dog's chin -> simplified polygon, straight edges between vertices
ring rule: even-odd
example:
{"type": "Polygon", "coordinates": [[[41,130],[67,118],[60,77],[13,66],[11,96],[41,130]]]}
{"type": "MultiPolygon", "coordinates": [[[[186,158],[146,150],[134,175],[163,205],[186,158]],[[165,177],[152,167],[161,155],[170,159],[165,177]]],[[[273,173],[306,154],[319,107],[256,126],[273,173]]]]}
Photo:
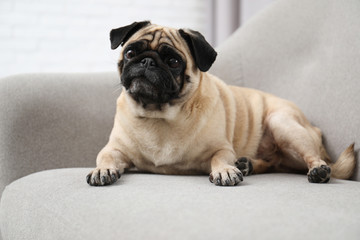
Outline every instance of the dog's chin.
{"type": "Polygon", "coordinates": [[[167,93],[168,92],[163,89],[158,89],[148,80],[145,78],[139,77],[131,80],[131,84],[130,85],[127,89],[128,94],[138,103],[142,105],[144,107],[146,107],[150,105],[161,105],[167,103],[171,100],[171,94],[167,93]]]}

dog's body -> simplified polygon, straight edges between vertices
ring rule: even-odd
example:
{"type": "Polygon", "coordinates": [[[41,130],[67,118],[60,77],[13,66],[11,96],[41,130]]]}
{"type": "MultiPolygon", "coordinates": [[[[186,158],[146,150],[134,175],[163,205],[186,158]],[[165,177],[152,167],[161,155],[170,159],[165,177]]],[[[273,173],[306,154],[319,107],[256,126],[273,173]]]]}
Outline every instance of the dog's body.
{"type": "Polygon", "coordinates": [[[108,143],[97,156],[97,168],[89,174],[87,180],[90,185],[106,185],[115,182],[126,169],[134,167],[143,171],[165,174],[210,174],[210,181],[218,185],[235,185],[242,181],[242,174],[272,172],[308,172],[309,182],[327,182],[331,175],[338,178],[349,178],[354,168],[355,162],[353,145],[346,149],[335,165],[331,164],[322,143],[321,131],[310,124],[303,114],[293,103],[263,92],[251,89],[229,86],[216,77],[206,72],[216,58],[216,53],[197,32],[179,30],[153,25],[147,22],[140,22],[112,31],[112,49],[125,42],[124,50],[119,62],[119,69],[124,89],[117,101],[117,109],[113,129],[108,143]]]}

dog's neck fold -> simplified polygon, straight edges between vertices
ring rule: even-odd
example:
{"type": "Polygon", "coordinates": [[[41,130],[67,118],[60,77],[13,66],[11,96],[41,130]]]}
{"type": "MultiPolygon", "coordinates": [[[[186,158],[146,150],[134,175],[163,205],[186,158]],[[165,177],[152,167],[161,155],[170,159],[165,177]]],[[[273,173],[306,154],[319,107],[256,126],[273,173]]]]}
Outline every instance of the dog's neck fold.
{"type": "Polygon", "coordinates": [[[152,119],[157,120],[161,119],[168,122],[184,121],[195,118],[199,114],[205,114],[201,111],[205,109],[212,109],[211,106],[216,104],[214,100],[219,93],[213,83],[209,83],[205,82],[207,73],[198,71],[199,76],[195,76],[200,80],[188,88],[182,99],[177,100],[177,102],[160,104],[162,106],[154,105],[149,105],[144,107],[143,104],[136,102],[123,88],[123,92],[119,98],[118,103],[122,105],[122,107],[118,106],[118,110],[125,108],[127,109],[127,114],[131,114],[132,118],[147,120],[152,119]],[[207,95],[203,94],[207,91],[207,95]]]}

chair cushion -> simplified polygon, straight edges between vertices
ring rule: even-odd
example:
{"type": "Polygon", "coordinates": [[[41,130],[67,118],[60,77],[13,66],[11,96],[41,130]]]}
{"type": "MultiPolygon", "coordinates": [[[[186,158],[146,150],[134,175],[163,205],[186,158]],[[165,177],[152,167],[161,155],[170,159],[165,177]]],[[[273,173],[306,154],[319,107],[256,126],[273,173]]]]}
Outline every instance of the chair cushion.
{"type": "Polygon", "coordinates": [[[247,177],[241,185],[236,187],[217,187],[210,183],[207,176],[172,176],[136,173],[124,174],[116,184],[104,187],[90,187],[84,179],[90,168],[73,168],[42,171],[22,178],[7,186],[2,197],[0,209],[1,229],[4,239],[38,239],[196,239],[339,239],[358,239],[360,232],[360,183],[356,182],[332,179],[329,184],[309,184],[305,175],[279,174],[254,175],[247,177]]]}

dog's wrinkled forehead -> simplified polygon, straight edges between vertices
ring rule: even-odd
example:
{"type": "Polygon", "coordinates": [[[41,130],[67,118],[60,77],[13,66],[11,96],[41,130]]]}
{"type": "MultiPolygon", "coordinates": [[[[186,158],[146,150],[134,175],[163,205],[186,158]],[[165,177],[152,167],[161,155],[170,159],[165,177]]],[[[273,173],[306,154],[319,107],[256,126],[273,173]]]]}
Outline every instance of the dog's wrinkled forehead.
{"type": "Polygon", "coordinates": [[[126,46],[137,41],[146,41],[148,46],[149,50],[156,50],[164,44],[170,45],[180,51],[187,51],[181,53],[186,54],[190,54],[190,51],[187,46],[185,42],[180,35],[178,30],[173,28],[166,27],[153,24],[141,29],[132,36],[129,39],[124,46],[125,50],[126,46]]]}
{"type": "Polygon", "coordinates": [[[129,25],[115,29],[112,29],[110,33],[111,48],[115,49],[121,45],[124,47],[122,51],[126,48],[126,46],[135,42],[138,41],[146,42],[148,50],[155,50],[164,45],[168,45],[178,50],[187,60],[192,59],[194,63],[194,65],[204,72],[208,70],[216,59],[217,53],[208,42],[207,42],[202,34],[196,31],[189,29],[176,29],[152,24],[148,21],[141,22],[135,22],[129,25]]]}

